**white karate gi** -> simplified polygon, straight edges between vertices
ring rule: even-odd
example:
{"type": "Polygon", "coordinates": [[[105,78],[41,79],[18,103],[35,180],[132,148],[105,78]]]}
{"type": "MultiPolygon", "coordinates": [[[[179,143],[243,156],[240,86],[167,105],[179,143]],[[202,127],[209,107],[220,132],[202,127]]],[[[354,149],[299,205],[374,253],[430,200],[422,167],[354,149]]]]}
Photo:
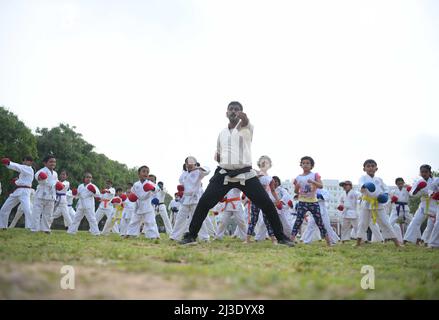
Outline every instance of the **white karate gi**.
{"type": "Polygon", "coordinates": [[[95,214],[96,215],[96,219],[98,226],[105,214],[107,220],[111,220],[114,212],[114,208],[112,202],[111,204],[111,200],[115,197],[115,189],[112,187],[110,187],[107,192],[101,194],[100,203],[100,204],[95,214]]]}
{"type": "Polygon", "coordinates": [[[73,207],[73,203],[74,197],[72,193],[72,190],[68,190],[66,193],[67,204],[68,208],[69,214],[71,218],[72,224],[76,213],[73,207]]]}
{"type": "Polygon", "coordinates": [[[406,233],[404,237],[404,241],[408,241],[414,243],[416,243],[419,238],[428,243],[429,239],[422,238],[421,231],[421,226],[427,218],[428,219],[427,226],[426,230],[423,231],[429,233],[433,228],[433,217],[435,217],[438,206],[436,201],[430,198],[430,197],[433,192],[437,192],[438,188],[437,184],[433,178],[430,178],[426,181],[420,177],[413,185],[410,193],[413,197],[413,193],[418,185],[421,181],[425,181],[427,184],[427,186],[419,191],[415,196],[421,197],[421,201],[419,206],[414,216],[407,229],[406,233]]]}
{"type": "Polygon", "coordinates": [[[49,232],[50,230],[51,219],[54,211],[54,206],[56,198],[56,192],[55,185],[58,181],[58,176],[56,171],[52,171],[46,167],[45,167],[36,172],[35,179],[39,182],[36,190],[33,208],[32,212],[33,218],[32,231],[36,232],[41,231],[45,232],[49,232]],[[48,178],[44,180],[38,180],[38,175],[43,172],[47,174],[48,178]]]}
{"type": "Polygon", "coordinates": [[[216,237],[218,239],[223,239],[225,231],[230,222],[232,218],[234,219],[236,224],[240,231],[239,230],[240,239],[245,240],[247,231],[247,225],[245,219],[244,212],[241,201],[241,191],[236,188],[232,188],[226,195],[226,200],[220,214],[221,219],[216,237]]]}
{"type": "MultiPolygon", "coordinates": [[[[432,229],[431,234],[428,240],[428,246],[431,248],[439,248],[439,225],[438,221],[439,215],[438,216],[439,208],[439,201],[431,199],[430,201],[436,201],[436,219],[434,225],[432,229]]],[[[432,190],[436,193],[439,188],[439,178],[435,177],[433,181],[432,186],[432,190]]]]}
{"type": "Polygon", "coordinates": [[[67,197],[67,192],[70,188],[70,183],[67,181],[63,181],[62,183],[64,186],[63,190],[57,191],[56,192],[56,200],[54,206],[54,211],[51,217],[50,222],[50,227],[52,224],[54,219],[59,218],[57,217],[63,216],[65,226],[68,227],[71,225],[72,221],[71,215],[70,214],[70,210],[68,206],[67,197]]]}
{"type": "Polygon", "coordinates": [[[24,213],[25,217],[25,229],[26,229],[30,230],[33,222],[32,219],[32,209],[35,195],[35,191],[34,189],[30,189],[30,198],[31,216],[26,216],[26,212],[24,212],[23,207],[21,204],[18,207],[15,215],[13,219],[13,220],[9,226],[9,228],[14,228],[24,213]]]}
{"type": "MultiPolygon", "coordinates": [[[[8,226],[9,216],[13,208],[20,204],[25,214],[25,217],[32,217],[30,202],[30,198],[32,182],[34,178],[34,171],[31,166],[24,165],[12,162],[6,167],[19,173],[19,176],[15,183],[17,187],[9,196],[3,205],[0,210],[0,229],[6,229],[8,226]]],[[[32,224],[33,222],[31,218],[32,224]]]]}
{"type": "Polygon", "coordinates": [[[168,236],[172,233],[172,226],[167,212],[165,202],[164,204],[166,194],[166,190],[161,190],[158,186],[158,191],[156,192],[155,197],[159,200],[159,204],[156,209],[156,211],[161,217],[165,227],[166,232],[168,236]]]}
{"type": "MultiPolygon", "coordinates": [[[[184,186],[184,193],[181,202],[181,206],[176,218],[172,234],[171,233],[170,239],[180,241],[185,233],[188,232],[191,220],[200,198],[203,193],[201,183],[202,179],[210,173],[210,170],[206,167],[202,167],[203,170],[197,169],[190,172],[184,171],[181,175],[179,180],[180,184],[184,186]]],[[[208,241],[210,237],[207,229],[206,222],[203,223],[198,235],[201,240],[208,241]]]]}
{"type": "Polygon", "coordinates": [[[176,217],[180,208],[181,204],[180,205],[180,200],[177,200],[173,199],[169,204],[168,209],[171,213],[171,218],[170,218],[172,226],[176,225],[175,224],[176,217]]]}
{"type": "MultiPolygon", "coordinates": [[[[263,217],[263,213],[261,209],[258,217],[258,221],[255,227],[255,241],[262,241],[268,238],[269,236],[263,217]]],[[[270,199],[274,202],[275,200],[271,192],[270,186],[271,180],[272,182],[272,177],[268,175],[263,175],[265,176],[260,176],[259,179],[262,185],[266,191],[270,199]]]]}
{"type": "Polygon", "coordinates": [[[127,235],[127,232],[128,226],[132,217],[135,212],[136,207],[136,203],[132,202],[128,199],[127,198],[124,202],[124,208],[122,214],[122,219],[121,219],[119,231],[121,236],[123,236],[127,235]]]}
{"type": "MultiPolygon", "coordinates": [[[[370,222],[373,221],[373,212],[371,204],[368,200],[364,199],[364,197],[369,197],[374,202],[380,194],[384,193],[388,193],[388,189],[380,177],[370,177],[369,175],[365,175],[360,178],[359,183],[360,187],[367,183],[371,182],[375,185],[376,189],[373,193],[369,192],[366,188],[363,192],[362,190],[363,196],[360,207],[360,215],[358,231],[357,238],[367,239],[367,230],[370,225],[370,222]]],[[[391,225],[390,226],[389,218],[384,209],[384,204],[378,203],[376,211],[376,221],[381,230],[382,234],[385,239],[397,239],[396,235],[391,225]]]]}
{"type": "Polygon", "coordinates": [[[91,183],[96,190],[96,194],[95,194],[87,189],[88,184],[81,184],[78,188],[78,193],[75,197],[79,199],[77,204],[76,213],[74,219],[72,223],[69,227],[67,233],[72,234],[76,234],[82,219],[85,215],[90,227],[89,231],[94,235],[99,235],[100,233],[96,219],[95,210],[95,197],[99,196],[100,192],[97,186],[91,183]]]}
{"type": "Polygon", "coordinates": [[[155,213],[151,201],[156,191],[151,191],[145,192],[143,188],[145,184],[152,184],[157,191],[158,187],[152,181],[146,180],[144,181],[137,181],[133,186],[131,192],[135,194],[139,198],[136,202],[136,208],[134,213],[131,218],[127,231],[127,235],[132,236],[139,236],[142,222],[144,223],[144,227],[143,231],[146,238],[151,239],[155,239],[160,238],[160,236],[155,218],[155,213]]]}
{"type": "Polygon", "coordinates": [[[398,199],[396,203],[390,203],[390,209],[391,211],[389,220],[397,236],[398,241],[403,242],[402,225],[405,224],[409,224],[412,218],[409,212],[409,208],[408,204],[409,200],[409,193],[405,186],[401,190],[397,189],[392,191],[389,195],[390,199],[395,195],[398,199]]]}
{"type": "Polygon", "coordinates": [[[360,193],[353,190],[349,190],[349,192],[343,194],[340,200],[340,204],[344,206],[344,208],[342,213],[343,217],[341,229],[341,240],[344,241],[350,240],[351,236],[351,228],[353,231],[354,239],[358,232],[358,214],[357,212],[358,202],[361,196],[360,193]]]}
{"type": "Polygon", "coordinates": [[[119,226],[122,219],[123,211],[124,209],[121,198],[117,196],[116,195],[113,199],[117,198],[121,200],[121,204],[115,203],[113,205],[113,211],[111,215],[111,218],[108,217],[102,230],[102,234],[105,235],[109,234],[111,230],[114,233],[119,234],[120,230],[119,226]]]}

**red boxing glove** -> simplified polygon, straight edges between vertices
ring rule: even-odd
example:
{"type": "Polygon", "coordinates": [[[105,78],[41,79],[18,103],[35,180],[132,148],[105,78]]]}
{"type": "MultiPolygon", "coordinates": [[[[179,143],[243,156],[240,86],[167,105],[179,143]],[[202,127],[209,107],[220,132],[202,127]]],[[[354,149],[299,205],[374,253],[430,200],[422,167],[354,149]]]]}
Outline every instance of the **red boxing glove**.
{"type": "Polygon", "coordinates": [[[72,190],[72,195],[75,196],[78,194],[78,190],[75,188],[73,189],[72,190]]]}
{"type": "Polygon", "coordinates": [[[128,197],[129,201],[134,202],[136,202],[138,199],[139,198],[135,195],[137,194],[131,193],[130,193],[128,197]]]}
{"type": "Polygon", "coordinates": [[[288,202],[288,206],[291,208],[293,208],[294,205],[292,200],[289,200],[288,202]]]}
{"type": "Polygon", "coordinates": [[[343,205],[339,205],[337,208],[337,210],[342,211],[344,210],[344,206],[343,205]]]}
{"type": "Polygon", "coordinates": [[[183,192],[184,190],[184,186],[183,185],[179,185],[178,184],[177,189],[179,192],[183,192]]]}
{"type": "Polygon", "coordinates": [[[419,182],[414,192],[414,194],[415,194],[427,186],[427,183],[424,181],[420,181],[422,182],[419,182]]]}
{"type": "Polygon", "coordinates": [[[412,186],[407,186],[406,188],[407,192],[410,192],[412,188],[412,186]]]}
{"type": "Polygon", "coordinates": [[[282,210],[283,206],[282,202],[280,200],[278,203],[277,201],[276,207],[278,210],[282,210]]]}
{"type": "Polygon", "coordinates": [[[87,185],[87,190],[88,190],[93,193],[95,194],[96,193],[96,189],[92,184],[88,184],[90,185],[87,185]]]}
{"type": "Polygon", "coordinates": [[[48,175],[44,172],[40,172],[38,176],[38,180],[46,180],[48,177],[48,175]]]}
{"type": "Polygon", "coordinates": [[[143,187],[143,189],[145,192],[154,191],[155,191],[155,187],[151,184],[150,183],[146,183],[143,187]]]}
{"type": "Polygon", "coordinates": [[[126,201],[128,198],[126,194],[121,194],[120,197],[122,200],[122,201],[126,201]]]}
{"type": "Polygon", "coordinates": [[[10,159],[8,158],[2,158],[1,160],[2,164],[6,165],[7,167],[10,163],[10,159]]]}
{"type": "Polygon", "coordinates": [[[57,182],[55,185],[55,187],[57,191],[60,191],[64,189],[64,184],[62,182],[58,181],[57,182]]]}
{"type": "Polygon", "coordinates": [[[432,194],[431,197],[433,200],[439,200],[439,192],[436,192],[432,194]]]}
{"type": "Polygon", "coordinates": [[[178,195],[181,199],[184,195],[183,191],[179,191],[177,194],[177,197],[178,195]]]}
{"type": "Polygon", "coordinates": [[[391,201],[392,203],[396,203],[398,201],[398,197],[394,195],[394,196],[391,197],[391,201]]]}
{"type": "Polygon", "coordinates": [[[119,204],[122,202],[122,199],[118,197],[116,197],[112,199],[111,203],[116,204],[114,203],[119,204]]]}

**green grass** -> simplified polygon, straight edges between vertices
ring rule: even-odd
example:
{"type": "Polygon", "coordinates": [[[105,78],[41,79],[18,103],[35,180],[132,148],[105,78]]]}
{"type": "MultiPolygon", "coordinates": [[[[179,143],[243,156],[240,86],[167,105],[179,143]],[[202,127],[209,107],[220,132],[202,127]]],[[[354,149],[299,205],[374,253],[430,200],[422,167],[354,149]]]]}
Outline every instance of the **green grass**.
{"type": "Polygon", "coordinates": [[[247,245],[238,240],[230,239],[186,247],[180,246],[164,237],[159,241],[153,241],[142,238],[134,239],[122,239],[116,235],[96,237],[82,231],[75,236],[56,230],[51,235],[30,233],[22,229],[0,231],[0,298],[132,298],[131,292],[136,291],[134,298],[173,298],[254,299],[260,298],[277,299],[439,299],[439,251],[413,246],[397,249],[392,243],[367,245],[354,249],[350,243],[328,248],[321,241],[310,245],[300,244],[294,248],[272,245],[269,241],[247,245]],[[59,289],[60,274],[59,267],[66,264],[87,272],[77,272],[77,295],[67,295],[59,289]],[[359,284],[364,275],[360,273],[362,265],[372,265],[375,270],[375,290],[363,290],[359,284]],[[109,279],[119,279],[112,287],[105,284],[109,279]],[[121,294],[111,294],[111,288],[121,294]],[[104,274],[106,278],[98,278],[104,274]]]}

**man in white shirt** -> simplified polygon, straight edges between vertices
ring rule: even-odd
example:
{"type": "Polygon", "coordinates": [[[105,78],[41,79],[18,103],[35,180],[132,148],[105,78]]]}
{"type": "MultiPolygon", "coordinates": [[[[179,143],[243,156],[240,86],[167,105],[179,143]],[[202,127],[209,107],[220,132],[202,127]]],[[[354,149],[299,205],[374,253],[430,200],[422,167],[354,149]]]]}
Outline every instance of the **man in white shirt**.
{"type": "Polygon", "coordinates": [[[237,188],[244,192],[251,201],[266,214],[279,244],[293,246],[293,243],[284,235],[282,225],[277,212],[276,208],[258,179],[256,171],[252,169],[251,146],[253,132],[253,128],[244,112],[242,106],[239,102],[233,101],[228,106],[226,115],[229,120],[228,128],[221,131],[218,138],[215,159],[219,164],[204,193],[199,201],[190,224],[189,232],[185,234],[180,244],[191,244],[195,243],[200,229],[210,209],[216,205],[231,189],[237,188]]]}

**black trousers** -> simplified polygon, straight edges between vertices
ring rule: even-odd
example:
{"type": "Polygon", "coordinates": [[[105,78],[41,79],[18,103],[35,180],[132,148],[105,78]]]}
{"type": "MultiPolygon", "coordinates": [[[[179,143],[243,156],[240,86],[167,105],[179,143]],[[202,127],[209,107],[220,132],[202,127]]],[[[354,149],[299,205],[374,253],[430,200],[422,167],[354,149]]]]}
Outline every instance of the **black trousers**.
{"type": "Polygon", "coordinates": [[[236,188],[240,189],[253,203],[265,213],[269,222],[272,227],[275,236],[278,240],[282,240],[286,238],[283,232],[283,228],[276,209],[273,203],[257,177],[246,180],[244,186],[239,183],[229,183],[224,186],[224,175],[219,174],[220,167],[215,172],[215,173],[201,198],[200,199],[196,208],[191,222],[189,228],[189,232],[192,237],[196,238],[201,227],[210,209],[214,207],[231,189],[236,188]]]}

